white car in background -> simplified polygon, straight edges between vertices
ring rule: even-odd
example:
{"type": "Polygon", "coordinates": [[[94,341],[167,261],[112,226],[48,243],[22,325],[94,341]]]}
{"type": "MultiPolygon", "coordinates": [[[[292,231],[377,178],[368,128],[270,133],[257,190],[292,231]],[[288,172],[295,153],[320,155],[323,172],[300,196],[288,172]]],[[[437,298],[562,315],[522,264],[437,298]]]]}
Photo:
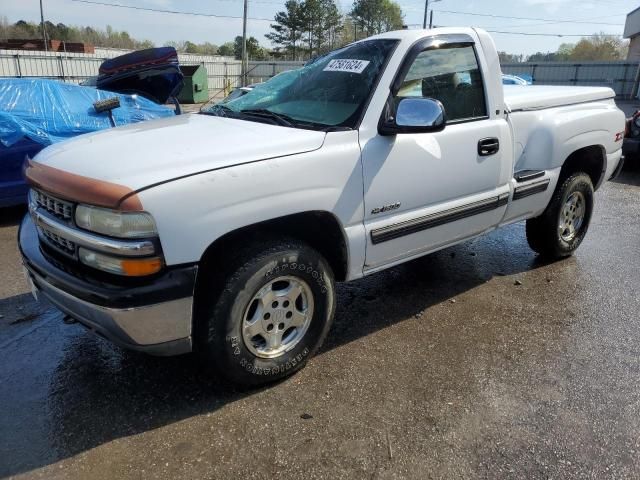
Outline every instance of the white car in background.
{"type": "MultiPolygon", "coordinates": [[[[295,70],[286,70],[275,75],[264,82],[260,82],[241,87],[236,88],[221,101],[216,104],[220,105],[225,104],[242,97],[258,87],[265,85],[274,85],[291,75],[294,75],[295,70]]],[[[205,104],[202,110],[205,110],[211,106],[210,104],[205,104]]]]}
{"type": "Polygon", "coordinates": [[[244,87],[240,87],[236,88],[227,95],[223,100],[218,103],[220,104],[225,104],[231,101],[241,97],[252,91],[255,87],[261,83],[256,84],[252,84],[244,87]]]}
{"type": "Polygon", "coordinates": [[[531,84],[526,80],[520,77],[515,75],[503,74],[502,77],[502,81],[503,85],[519,85],[526,86],[531,84]]]}

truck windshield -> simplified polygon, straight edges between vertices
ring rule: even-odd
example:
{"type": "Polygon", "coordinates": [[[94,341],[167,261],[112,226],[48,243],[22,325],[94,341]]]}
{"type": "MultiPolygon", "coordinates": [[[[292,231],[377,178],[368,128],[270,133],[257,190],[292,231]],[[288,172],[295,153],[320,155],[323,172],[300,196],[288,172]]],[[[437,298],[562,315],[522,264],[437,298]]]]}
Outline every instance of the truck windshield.
{"type": "Polygon", "coordinates": [[[357,123],[388,58],[396,45],[396,40],[383,39],[360,42],[332,52],[314,60],[301,69],[280,73],[265,83],[257,85],[248,93],[227,103],[203,107],[202,113],[258,121],[268,120],[283,125],[300,128],[317,128],[322,129],[339,127],[354,128],[357,123]]]}

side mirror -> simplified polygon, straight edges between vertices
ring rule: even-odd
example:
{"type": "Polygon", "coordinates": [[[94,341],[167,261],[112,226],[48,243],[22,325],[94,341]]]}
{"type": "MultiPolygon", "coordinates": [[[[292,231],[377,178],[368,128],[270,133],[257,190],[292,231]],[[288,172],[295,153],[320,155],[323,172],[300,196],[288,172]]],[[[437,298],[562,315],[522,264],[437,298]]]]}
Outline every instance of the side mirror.
{"type": "Polygon", "coordinates": [[[446,119],[444,108],[440,101],[430,98],[401,98],[392,112],[382,119],[379,125],[378,130],[381,135],[395,135],[399,133],[421,133],[442,131],[445,127],[446,119]]]}

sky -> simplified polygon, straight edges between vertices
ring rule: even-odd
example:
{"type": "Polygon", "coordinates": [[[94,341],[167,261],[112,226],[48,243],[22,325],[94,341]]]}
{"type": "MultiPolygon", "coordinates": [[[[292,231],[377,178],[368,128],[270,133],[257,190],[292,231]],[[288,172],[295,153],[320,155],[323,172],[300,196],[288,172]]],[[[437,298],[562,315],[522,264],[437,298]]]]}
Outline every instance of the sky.
{"type": "MultiPolygon", "coordinates": [[[[626,14],[640,6],[640,0],[438,0],[430,0],[430,6],[434,11],[434,24],[444,26],[477,26],[491,31],[499,50],[517,54],[530,54],[539,51],[555,51],[562,42],[575,43],[581,36],[601,32],[622,36],[626,14]],[[536,36],[496,32],[550,34],[554,36],[536,36]]],[[[135,10],[86,3],[76,0],[43,0],[45,19],[57,23],[105,28],[108,24],[118,30],[125,30],[138,39],[148,39],[159,45],[170,40],[189,40],[196,43],[210,42],[218,45],[231,40],[242,33],[242,21],[238,18],[218,18],[135,10]]],[[[100,2],[150,8],[236,17],[242,17],[243,0],[94,0],[100,2]]],[[[248,35],[255,36],[265,47],[270,45],[264,36],[269,30],[269,21],[277,11],[282,10],[285,0],[249,0],[249,10],[248,35]]],[[[0,16],[6,16],[11,23],[19,20],[36,21],[40,19],[39,0],[0,0],[0,16]]],[[[424,0],[396,0],[402,7],[405,23],[415,28],[421,25],[424,12],[424,0]]],[[[350,9],[352,0],[336,0],[344,14],[350,9]]]]}

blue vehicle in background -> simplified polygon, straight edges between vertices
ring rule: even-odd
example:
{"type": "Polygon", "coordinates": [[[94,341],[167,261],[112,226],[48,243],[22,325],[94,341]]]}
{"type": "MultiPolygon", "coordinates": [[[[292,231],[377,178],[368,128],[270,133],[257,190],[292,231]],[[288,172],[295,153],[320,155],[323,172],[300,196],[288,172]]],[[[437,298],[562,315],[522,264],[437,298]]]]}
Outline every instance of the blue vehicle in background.
{"type": "Polygon", "coordinates": [[[179,105],[175,98],[182,86],[183,76],[180,70],[175,49],[166,47],[134,52],[105,61],[100,68],[100,74],[93,82],[97,88],[70,84],[44,79],[26,79],[20,78],[0,79],[0,208],[26,203],[27,186],[22,171],[26,157],[32,157],[47,146],[76,136],[116,126],[180,114],[179,105]],[[172,100],[176,108],[165,107],[165,103],[172,100]]]}
{"type": "MultiPolygon", "coordinates": [[[[8,147],[0,141],[0,208],[10,206],[18,205],[26,202],[26,197],[27,187],[23,178],[22,171],[22,167],[24,160],[27,156],[31,157],[38,153],[44,146],[28,139],[23,139],[8,147]]],[[[0,129],[3,129],[2,120],[0,116],[0,129]]]]}

